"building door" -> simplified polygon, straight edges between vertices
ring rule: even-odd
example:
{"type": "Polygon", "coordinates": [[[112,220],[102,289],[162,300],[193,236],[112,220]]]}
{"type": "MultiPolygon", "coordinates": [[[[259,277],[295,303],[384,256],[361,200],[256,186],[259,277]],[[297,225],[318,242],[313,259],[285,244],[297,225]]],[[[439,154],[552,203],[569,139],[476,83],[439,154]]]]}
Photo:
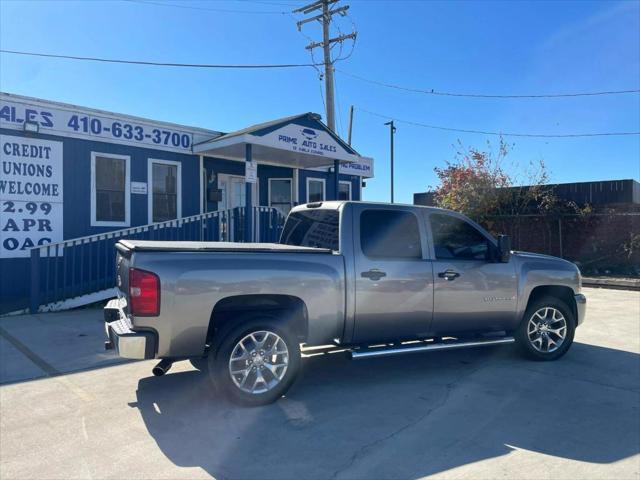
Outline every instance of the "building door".
{"type": "MultiPolygon", "coordinates": [[[[223,174],[218,174],[218,187],[221,191],[221,200],[218,204],[218,210],[223,210],[232,209],[238,207],[242,207],[246,206],[246,196],[245,177],[223,174]]],[[[252,184],[252,206],[258,205],[258,193],[257,184],[252,184]]]]}
{"type": "MultiPolygon", "coordinates": [[[[221,200],[218,204],[218,210],[224,211],[246,206],[246,190],[245,177],[223,174],[218,174],[218,187],[221,192],[221,200]]],[[[232,241],[241,240],[235,238],[236,227],[233,213],[228,216],[228,221],[220,223],[220,238],[227,241],[232,241]]],[[[252,185],[252,206],[258,205],[258,189],[257,183],[252,185]]],[[[256,219],[255,231],[259,231],[257,223],[260,219],[256,219]]]]}

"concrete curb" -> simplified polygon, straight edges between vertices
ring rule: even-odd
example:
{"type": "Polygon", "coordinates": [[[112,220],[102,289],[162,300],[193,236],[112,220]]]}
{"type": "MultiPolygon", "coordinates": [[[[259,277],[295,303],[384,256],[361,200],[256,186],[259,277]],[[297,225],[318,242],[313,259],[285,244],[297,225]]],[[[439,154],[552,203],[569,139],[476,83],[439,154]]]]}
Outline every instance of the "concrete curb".
{"type": "Polygon", "coordinates": [[[624,278],[609,278],[583,277],[582,282],[583,286],[590,287],[617,289],[625,290],[640,291],[640,279],[624,278]]]}

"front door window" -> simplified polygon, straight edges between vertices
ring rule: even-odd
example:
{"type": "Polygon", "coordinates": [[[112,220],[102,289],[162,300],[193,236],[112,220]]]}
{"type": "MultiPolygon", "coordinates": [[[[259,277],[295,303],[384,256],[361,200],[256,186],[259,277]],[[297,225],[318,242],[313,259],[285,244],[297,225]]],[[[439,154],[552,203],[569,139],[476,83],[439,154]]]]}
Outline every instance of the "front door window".
{"type": "Polygon", "coordinates": [[[430,217],[433,236],[435,254],[437,259],[476,260],[486,261],[489,257],[489,243],[488,239],[472,226],[464,220],[449,215],[441,214],[432,214],[430,217]]]}

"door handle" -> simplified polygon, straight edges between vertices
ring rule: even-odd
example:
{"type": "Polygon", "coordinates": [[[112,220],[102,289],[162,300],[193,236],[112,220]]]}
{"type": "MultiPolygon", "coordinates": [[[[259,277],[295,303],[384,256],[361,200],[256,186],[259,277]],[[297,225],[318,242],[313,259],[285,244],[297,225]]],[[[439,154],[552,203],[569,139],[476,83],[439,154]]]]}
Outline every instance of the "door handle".
{"type": "Polygon", "coordinates": [[[386,272],[384,272],[378,269],[372,269],[368,271],[366,271],[361,273],[361,277],[370,279],[371,280],[376,281],[381,279],[381,278],[386,276],[386,272]]]}
{"type": "Polygon", "coordinates": [[[450,269],[443,272],[438,273],[438,277],[440,278],[444,278],[448,281],[452,281],[456,278],[460,276],[459,272],[454,272],[456,271],[450,269]]]}

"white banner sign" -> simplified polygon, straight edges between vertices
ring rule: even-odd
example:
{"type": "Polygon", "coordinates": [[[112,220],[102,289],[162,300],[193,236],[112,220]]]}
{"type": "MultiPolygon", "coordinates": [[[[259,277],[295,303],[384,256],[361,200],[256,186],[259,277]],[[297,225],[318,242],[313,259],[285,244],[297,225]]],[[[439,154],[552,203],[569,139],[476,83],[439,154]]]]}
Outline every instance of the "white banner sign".
{"type": "Polygon", "coordinates": [[[0,258],[28,257],[30,248],[34,246],[63,241],[63,143],[15,136],[0,135],[0,152],[1,174],[0,181],[0,258]]]}
{"type": "Polygon", "coordinates": [[[35,104],[13,102],[0,97],[0,127],[23,130],[25,122],[37,124],[40,132],[96,140],[104,140],[116,143],[148,147],[185,153],[191,153],[192,134],[186,131],[177,130],[160,124],[146,123],[122,117],[90,114],[86,112],[52,108],[35,104]]]}
{"type": "Polygon", "coordinates": [[[245,182],[254,184],[258,182],[257,171],[257,162],[254,161],[250,162],[245,162],[245,182]]]}
{"type": "Polygon", "coordinates": [[[373,167],[373,160],[370,158],[363,157],[357,162],[345,163],[341,163],[340,168],[340,173],[350,175],[366,177],[369,178],[374,176],[373,167]]]}
{"type": "Polygon", "coordinates": [[[141,194],[146,195],[148,190],[147,187],[147,183],[145,182],[131,182],[130,186],[130,190],[131,194],[141,194]]]}

